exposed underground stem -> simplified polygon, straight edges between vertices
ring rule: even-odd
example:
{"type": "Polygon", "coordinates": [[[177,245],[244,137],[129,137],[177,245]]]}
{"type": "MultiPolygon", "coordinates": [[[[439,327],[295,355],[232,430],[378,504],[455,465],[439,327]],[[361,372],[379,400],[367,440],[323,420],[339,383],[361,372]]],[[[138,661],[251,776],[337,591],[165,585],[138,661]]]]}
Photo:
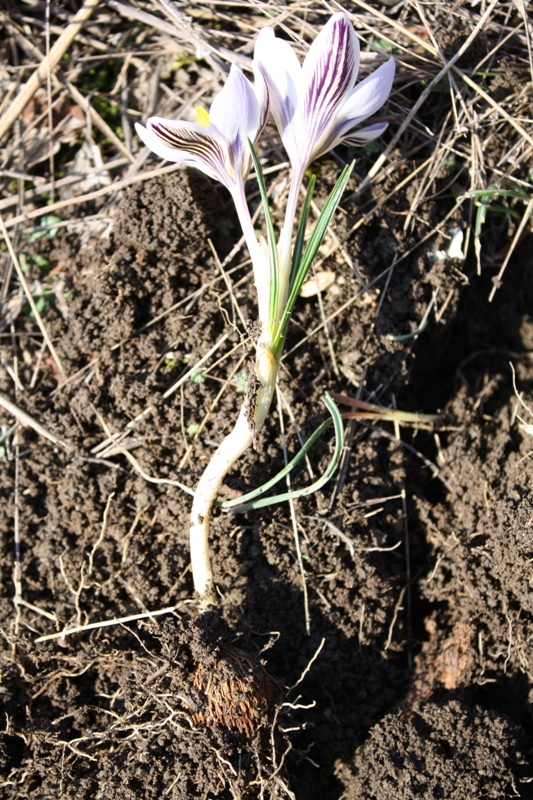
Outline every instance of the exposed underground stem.
{"type": "Polygon", "coordinates": [[[257,347],[255,367],[255,379],[251,385],[251,391],[241,409],[234,429],[220,444],[204,472],[196,489],[191,514],[190,544],[192,569],[195,589],[199,597],[199,605],[201,612],[218,603],[215,590],[209,554],[209,527],[212,508],[227,472],[252,442],[265,421],[272,399],[275,388],[278,363],[271,352],[270,344],[260,339],[257,347]]]}

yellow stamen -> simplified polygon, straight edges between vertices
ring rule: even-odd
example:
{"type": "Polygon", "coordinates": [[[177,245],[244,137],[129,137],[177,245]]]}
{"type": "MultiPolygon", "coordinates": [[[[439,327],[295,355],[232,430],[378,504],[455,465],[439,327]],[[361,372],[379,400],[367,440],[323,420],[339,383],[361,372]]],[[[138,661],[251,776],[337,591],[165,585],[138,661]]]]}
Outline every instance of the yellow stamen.
{"type": "Polygon", "coordinates": [[[198,104],[195,108],[197,115],[196,122],[201,125],[208,127],[210,123],[208,111],[203,107],[198,104]]]}

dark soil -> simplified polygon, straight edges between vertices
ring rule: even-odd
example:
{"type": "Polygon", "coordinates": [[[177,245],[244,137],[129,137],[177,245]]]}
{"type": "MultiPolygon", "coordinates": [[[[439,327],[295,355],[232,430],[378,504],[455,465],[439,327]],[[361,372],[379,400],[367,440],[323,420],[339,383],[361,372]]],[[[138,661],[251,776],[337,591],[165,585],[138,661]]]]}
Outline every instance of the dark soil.
{"type": "MultiPolygon", "coordinates": [[[[46,254],[65,271],[71,284],[69,319],[50,309],[47,321],[70,382],[60,385],[52,361],[43,362],[33,393],[13,397],[11,383],[0,388],[50,431],[74,447],[69,455],[25,428],[18,442],[18,475],[13,459],[4,458],[3,501],[0,510],[2,590],[2,797],[47,800],[61,798],[297,798],[301,800],[532,797],[533,562],[532,437],[517,424],[510,361],[514,364],[518,389],[533,406],[533,274],[526,240],[490,306],[491,274],[476,275],[475,264],[433,263],[424,247],[397,265],[385,293],[386,271],[396,251],[407,252],[418,236],[404,234],[401,199],[347,242],[351,259],[369,284],[377,282],[309,340],[301,341],[321,320],[317,299],[299,300],[279,384],[305,437],[327,414],[319,398],[329,389],[410,411],[443,412],[434,428],[400,429],[400,440],[389,423],[354,424],[344,485],[335,493],[336,477],[321,494],[297,501],[298,530],[309,598],[310,633],[306,631],[304,596],[288,505],[238,515],[218,514],[212,525],[212,556],[221,602],[219,615],[196,616],[188,555],[189,496],[170,483],[151,483],[138,475],[125,449],[148,476],[194,487],[215,446],[231,428],[242,400],[232,380],[214,405],[215,397],[252,344],[245,331],[232,329],[232,306],[208,240],[223,258],[235,240],[223,234],[234,221],[227,199],[201,176],[181,171],[127,191],[116,209],[111,235],[84,245],[67,237],[46,254]],[[100,628],[37,644],[36,637],[72,626],[171,607],[176,610],[155,618],[100,628]],[[161,395],[226,333],[230,334],[204,368],[228,355],[210,374],[193,376],[165,400],[161,395]],[[23,607],[14,625],[13,519],[20,534],[23,607]],[[448,296],[446,310],[416,339],[390,340],[417,330],[436,288],[440,308],[448,296]],[[113,453],[92,449],[151,407],[113,453]],[[208,421],[195,439],[194,432],[209,411],[208,421]]],[[[248,452],[227,479],[226,495],[258,486],[284,465],[277,414],[274,410],[255,451],[248,452]]],[[[323,297],[325,315],[331,315],[361,288],[347,267],[330,258],[323,266],[336,272],[338,281],[323,297]]],[[[254,319],[254,290],[245,265],[234,271],[235,296],[249,318],[254,319]]],[[[327,435],[310,454],[316,474],[328,463],[333,445],[327,435]]],[[[28,370],[41,343],[21,337],[21,371],[28,370]]],[[[338,233],[348,230],[361,212],[353,201],[338,219],[338,233]]],[[[294,454],[299,443],[287,417],[287,449],[294,454]]],[[[293,479],[297,486],[311,480],[301,468],[293,479]]],[[[424,211],[429,226],[437,212],[429,202],[424,211]]]]}

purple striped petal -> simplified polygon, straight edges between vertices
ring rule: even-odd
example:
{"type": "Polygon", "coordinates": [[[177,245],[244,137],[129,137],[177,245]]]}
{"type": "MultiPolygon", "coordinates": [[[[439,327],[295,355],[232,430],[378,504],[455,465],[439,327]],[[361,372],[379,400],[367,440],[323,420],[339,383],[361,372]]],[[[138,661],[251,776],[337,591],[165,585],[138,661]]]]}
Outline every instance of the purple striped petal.
{"type": "Polygon", "coordinates": [[[382,122],[354,132],[355,127],[377,111],[386,102],[392,87],[395,67],[393,58],[355,87],[359,66],[360,50],[358,40],[352,25],[343,13],[336,13],[327,23],[311,45],[302,67],[288,42],[276,38],[271,28],[265,28],[260,32],[256,45],[254,58],[257,69],[263,75],[268,86],[271,110],[294,170],[300,176],[312,161],[327,152],[349,136],[353,144],[370,141],[380,135],[386,127],[382,122]]]}
{"type": "Polygon", "coordinates": [[[323,142],[330,139],[331,127],[339,108],[353,89],[359,68],[359,43],[352,26],[344,14],[335,14],[320,32],[311,46],[303,64],[303,82],[306,88],[298,109],[301,128],[300,137],[305,144],[305,160],[308,164],[324,152],[323,142]]]}
{"type": "Polygon", "coordinates": [[[388,122],[379,122],[358,130],[343,138],[343,143],[353,146],[362,146],[378,138],[388,127],[388,122]]]}
{"type": "Polygon", "coordinates": [[[235,183],[235,175],[229,157],[227,145],[223,138],[211,130],[195,123],[168,120],[157,117],[148,118],[147,129],[137,123],[136,127],[137,133],[143,141],[156,155],[169,161],[186,163],[195,166],[231,189],[235,183]]]}
{"type": "Polygon", "coordinates": [[[303,107],[298,109],[302,115],[302,127],[311,153],[313,153],[335,118],[337,111],[352,91],[356,80],[359,67],[359,43],[353,27],[344,14],[340,13],[332,17],[313,42],[303,64],[302,77],[305,93],[302,99],[303,107]]]}
{"type": "Polygon", "coordinates": [[[391,91],[395,73],[395,63],[392,58],[357,85],[339,111],[336,124],[338,128],[339,135],[343,138],[353,127],[378,111],[387,100],[391,91]]]}

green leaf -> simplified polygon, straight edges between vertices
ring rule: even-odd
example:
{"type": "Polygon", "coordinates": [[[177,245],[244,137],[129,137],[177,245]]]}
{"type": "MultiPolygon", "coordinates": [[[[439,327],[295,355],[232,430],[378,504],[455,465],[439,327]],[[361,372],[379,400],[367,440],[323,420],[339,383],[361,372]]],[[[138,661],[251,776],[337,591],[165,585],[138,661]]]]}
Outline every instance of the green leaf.
{"type": "Polygon", "coordinates": [[[44,269],[48,269],[50,265],[48,260],[42,256],[38,254],[35,254],[31,257],[33,261],[41,270],[44,269]]]}
{"type": "Polygon", "coordinates": [[[19,253],[19,261],[21,268],[22,271],[25,276],[29,276],[30,267],[27,256],[24,252],[20,252],[22,253],[19,253]]]}
{"type": "Polygon", "coordinates": [[[223,509],[229,510],[233,513],[238,513],[253,509],[261,508],[288,500],[311,494],[319,490],[332,477],[338,466],[344,445],[344,431],[341,413],[330,395],[326,393],[322,398],[332,418],[323,422],[307,441],[296,456],[272,479],[260,487],[234,500],[224,502],[220,504],[223,509]],[[305,455],[319,437],[333,422],[335,433],[335,449],[330,463],[320,478],[309,486],[302,489],[284,493],[276,496],[255,500],[253,499],[263,494],[275,485],[290,472],[305,455]]]}
{"type": "Polygon", "coordinates": [[[374,155],[382,152],[382,148],[379,142],[375,141],[372,141],[363,146],[363,150],[368,156],[374,155]]]}
{"type": "Polygon", "coordinates": [[[507,197],[512,197],[524,200],[524,202],[529,202],[530,196],[525,190],[519,187],[507,190],[493,187],[488,187],[487,189],[473,190],[465,193],[465,197],[480,198],[479,202],[486,204],[490,202],[492,198],[496,196],[507,197]]]}
{"type": "Polygon", "coordinates": [[[31,232],[22,235],[22,238],[30,243],[32,243],[46,236],[48,238],[53,239],[57,234],[58,230],[57,223],[61,222],[61,217],[50,214],[42,217],[39,222],[38,226],[31,232]]]}
{"type": "MultiPolygon", "coordinates": [[[[35,300],[35,306],[39,314],[43,314],[46,308],[46,298],[42,295],[35,300]]],[[[33,311],[31,315],[32,317],[33,315],[33,311]]]]}
{"type": "Polygon", "coordinates": [[[316,182],[316,176],[312,174],[308,187],[303,207],[294,247],[289,284],[289,294],[297,276],[300,263],[301,263],[306,229],[313,195],[316,182]]]}
{"type": "MultiPolygon", "coordinates": [[[[353,160],[350,165],[345,166],[315,225],[304,252],[296,269],[293,267],[291,274],[291,283],[288,300],[282,316],[273,347],[273,353],[276,359],[280,357],[292,310],[312,262],[324,238],[333,216],[348,182],[355,163],[353,160]]],[[[309,189],[305,202],[309,199],[309,189]]]]}
{"type": "Polygon", "coordinates": [[[191,374],[190,381],[194,384],[200,384],[205,383],[205,378],[201,370],[197,370],[199,371],[195,371],[191,374]]]}
{"type": "Polygon", "coordinates": [[[411,333],[400,335],[386,335],[390,342],[399,342],[406,341],[412,338],[418,337],[426,328],[428,324],[428,317],[425,317],[418,328],[418,329],[411,333]]]}
{"type": "Polygon", "coordinates": [[[480,238],[483,226],[486,220],[486,215],[489,210],[493,212],[507,214],[517,219],[520,219],[520,214],[514,210],[501,206],[494,206],[490,204],[494,197],[508,197],[522,200],[525,204],[530,201],[531,195],[522,187],[508,180],[504,180],[501,185],[495,184],[491,184],[484,189],[473,190],[466,192],[464,196],[473,198],[477,207],[474,231],[474,240],[479,259],[480,248],[481,250],[480,238]]]}

